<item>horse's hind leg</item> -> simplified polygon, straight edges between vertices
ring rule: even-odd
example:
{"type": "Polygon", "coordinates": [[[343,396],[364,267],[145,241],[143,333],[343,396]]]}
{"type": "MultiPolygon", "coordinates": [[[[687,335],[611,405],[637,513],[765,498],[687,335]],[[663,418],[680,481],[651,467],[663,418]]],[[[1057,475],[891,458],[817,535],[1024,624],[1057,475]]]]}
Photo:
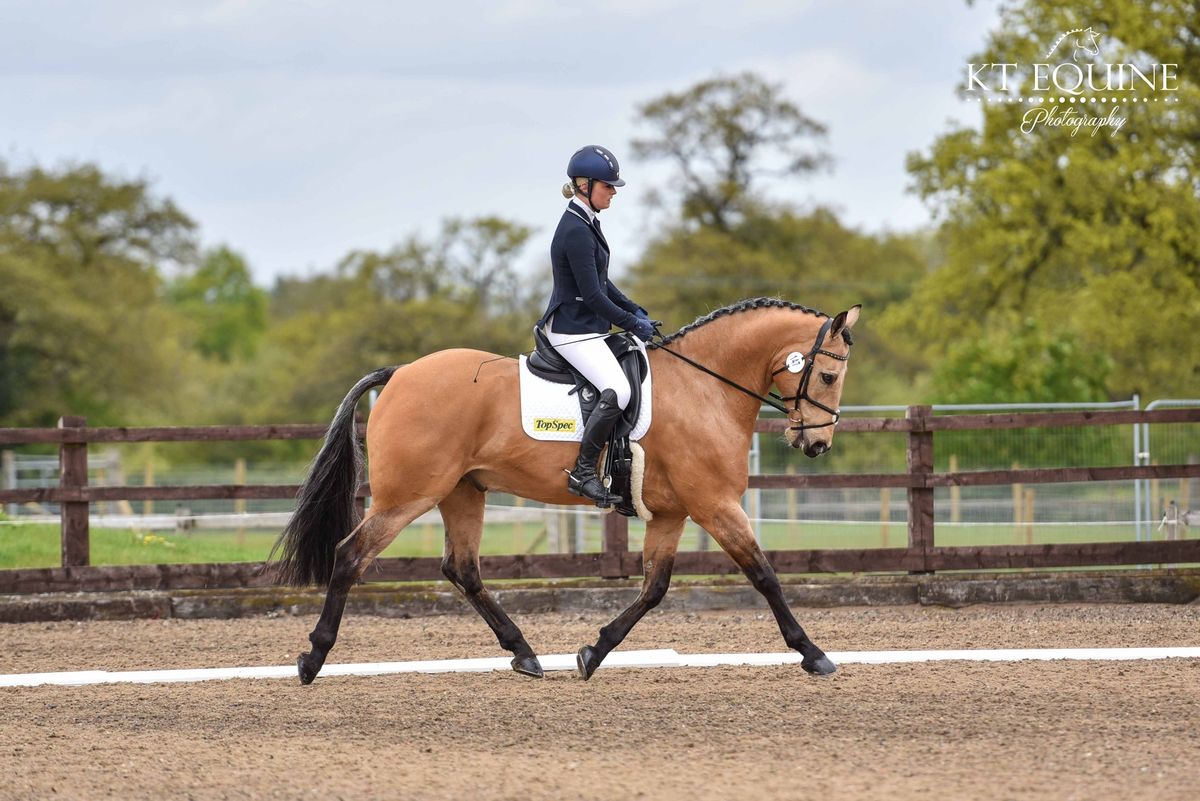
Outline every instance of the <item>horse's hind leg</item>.
{"type": "Polygon", "coordinates": [[[513,653],[512,668],[519,673],[538,678],[543,677],[543,670],[538,659],[519,628],[509,617],[483,585],[480,575],[478,554],[483,530],[484,505],[486,494],[465,478],[438,504],[446,530],[442,571],[492,629],[501,647],[513,653]]]}
{"type": "Polygon", "coordinates": [[[835,672],[836,666],[808,636],[792,614],[783,595],[782,588],[775,572],[756,541],[749,521],[742,507],[735,501],[714,508],[703,513],[692,512],[693,519],[710,533],[740,568],[754,586],[767,600],[787,645],[803,655],[801,665],[809,674],[826,675],[835,672]]]}
{"type": "Polygon", "coordinates": [[[647,524],[643,553],[644,580],[641,592],[636,600],[610,623],[601,629],[599,638],[594,646],[585,646],[577,653],[577,668],[580,676],[585,680],[589,679],[608,653],[621,643],[639,620],[650,610],[657,606],[665,595],[669,586],[674,561],[685,518],[668,518],[656,514],[647,524]]]}
{"type": "Polygon", "coordinates": [[[395,537],[407,525],[434,506],[433,499],[422,499],[405,505],[377,512],[373,511],[353,532],[337,544],[333,569],[321,615],[316,626],[309,637],[313,650],[301,654],[297,660],[298,673],[302,684],[310,684],[319,672],[336,640],[349,591],[373,560],[395,537]]]}

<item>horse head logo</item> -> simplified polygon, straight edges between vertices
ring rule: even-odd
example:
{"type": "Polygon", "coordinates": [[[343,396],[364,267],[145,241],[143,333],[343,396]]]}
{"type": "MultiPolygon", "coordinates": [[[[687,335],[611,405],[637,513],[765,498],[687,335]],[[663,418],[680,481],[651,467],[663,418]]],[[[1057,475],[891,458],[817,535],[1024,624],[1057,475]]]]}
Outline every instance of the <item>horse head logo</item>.
{"type": "Polygon", "coordinates": [[[1072,57],[1075,62],[1079,61],[1081,54],[1087,57],[1095,58],[1100,56],[1099,45],[1100,35],[1090,26],[1083,29],[1072,29],[1061,34],[1044,57],[1048,60],[1056,52],[1062,43],[1070,38],[1070,43],[1073,47],[1072,57]],[[1072,38],[1075,33],[1079,35],[1072,38]]]}

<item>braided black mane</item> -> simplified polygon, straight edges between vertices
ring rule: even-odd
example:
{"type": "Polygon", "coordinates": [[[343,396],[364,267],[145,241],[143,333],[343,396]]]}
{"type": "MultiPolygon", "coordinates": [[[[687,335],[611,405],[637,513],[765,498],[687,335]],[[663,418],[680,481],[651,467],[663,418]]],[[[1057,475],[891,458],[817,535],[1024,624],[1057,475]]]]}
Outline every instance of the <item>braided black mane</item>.
{"type": "Polygon", "coordinates": [[[829,316],[820,311],[778,298],[760,297],[744,300],[719,308],[685,326],[676,332],[665,337],[659,342],[646,345],[649,349],[671,343],[692,331],[718,318],[754,309],[765,308],[783,308],[797,310],[807,314],[823,317],[829,316]]]}

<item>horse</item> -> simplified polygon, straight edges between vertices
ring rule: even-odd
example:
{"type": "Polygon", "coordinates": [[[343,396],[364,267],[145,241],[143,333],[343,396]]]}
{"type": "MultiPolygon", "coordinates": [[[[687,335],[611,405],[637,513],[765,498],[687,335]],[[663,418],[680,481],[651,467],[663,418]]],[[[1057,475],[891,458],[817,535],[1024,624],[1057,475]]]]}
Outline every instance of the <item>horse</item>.
{"type": "MultiPolygon", "coordinates": [[[[378,369],[356,382],[339,406],[297,498],[297,507],[269,557],[279,581],[299,586],[317,583],[328,587],[322,611],[297,664],[300,681],[308,685],[317,676],[336,640],[348,593],[373,560],[415,519],[437,506],[446,528],[442,572],[493,630],[500,647],[512,653],[512,670],[539,679],[544,671],[526,638],[482,582],[478,561],[487,492],[504,492],[549,504],[574,505],[590,502],[568,493],[564,472],[577,458],[577,443],[534,441],[521,429],[518,361],[478,350],[452,349],[433,353],[403,366],[378,369]],[[360,523],[354,501],[363,458],[354,423],[355,404],[370,388],[383,387],[368,418],[366,434],[372,504],[360,523]]],[[[755,298],[721,308],[652,343],[647,351],[653,377],[653,420],[641,443],[645,453],[642,499],[648,514],[643,551],[643,583],[637,600],[601,629],[596,643],[580,648],[575,665],[585,681],[646,613],[660,603],[668,589],[677,548],[688,516],[707,531],[766,599],[787,645],[802,655],[801,667],[809,674],[830,675],[837,667],[802,629],[784,599],[780,582],[758,543],[740,501],[748,485],[748,450],[765,394],[773,384],[785,394],[774,396],[789,416],[785,442],[813,458],[831,449],[859,305],[831,317],[813,309],[775,298],[755,298]]]]}

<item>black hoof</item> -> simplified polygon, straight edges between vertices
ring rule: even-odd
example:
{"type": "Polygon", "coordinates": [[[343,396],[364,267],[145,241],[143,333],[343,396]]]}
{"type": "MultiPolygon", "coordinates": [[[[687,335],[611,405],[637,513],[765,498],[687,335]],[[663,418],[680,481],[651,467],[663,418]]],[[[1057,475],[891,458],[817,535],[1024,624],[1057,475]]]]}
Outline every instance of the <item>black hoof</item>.
{"type": "Polygon", "coordinates": [[[577,669],[579,674],[585,681],[589,679],[598,667],[601,661],[596,652],[591,646],[584,646],[577,652],[577,669]]]}
{"type": "Polygon", "coordinates": [[[804,670],[810,674],[820,676],[833,674],[837,669],[836,665],[826,656],[823,653],[819,658],[812,660],[806,659],[802,661],[801,665],[804,670]]]}
{"type": "Polygon", "coordinates": [[[320,670],[323,664],[323,660],[318,660],[309,653],[301,653],[297,660],[297,667],[300,680],[303,685],[311,684],[320,670]]]}
{"type": "Polygon", "coordinates": [[[514,657],[511,662],[512,669],[518,673],[535,678],[544,678],[544,671],[538,659],[535,655],[522,656],[514,657]]]}

